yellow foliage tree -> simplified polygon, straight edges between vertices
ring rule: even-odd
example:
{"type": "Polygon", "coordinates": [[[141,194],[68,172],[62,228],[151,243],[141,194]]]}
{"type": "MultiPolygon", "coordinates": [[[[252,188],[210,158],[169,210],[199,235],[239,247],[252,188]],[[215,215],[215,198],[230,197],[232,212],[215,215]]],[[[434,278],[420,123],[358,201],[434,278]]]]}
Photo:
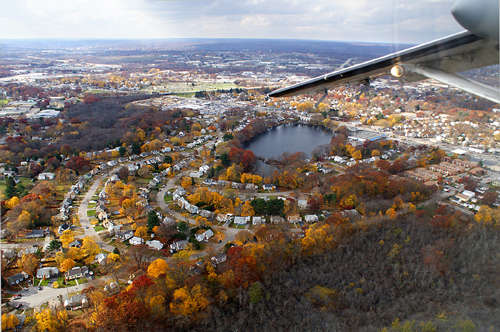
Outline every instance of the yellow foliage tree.
{"type": "Polygon", "coordinates": [[[76,264],[74,260],[70,258],[67,258],[63,260],[59,268],[62,272],[66,272],[72,269],[75,265],[76,264]]]}
{"type": "Polygon", "coordinates": [[[385,214],[391,219],[395,219],[397,215],[397,213],[394,207],[390,207],[392,208],[387,209],[385,214]]]}
{"type": "Polygon", "coordinates": [[[165,300],[164,296],[160,295],[156,295],[151,297],[147,300],[147,302],[149,307],[154,316],[159,317],[163,317],[165,313],[165,300]]]}
{"type": "Polygon", "coordinates": [[[81,249],[84,255],[85,257],[86,255],[84,262],[87,264],[91,264],[94,260],[96,255],[100,253],[101,249],[97,243],[91,238],[89,237],[85,237],[84,239],[83,237],[82,245],[81,249]]]}
{"type": "Polygon", "coordinates": [[[35,314],[36,323],[36,327],[38,331],[43,332],[54,332],[63,331],[67,329],[68,316],[67,312],[63,311],[54,312],[54,311],[48,308],[35,314]]]}
{"type": "Polygon", "coordinates": [[[251,204],[250,205],[250,201],[246,200],[244,204],[243,203],[241,215],[244,216],[254,216],[255,214],[254,210],[251,204]]]}
{"type": "Polygon", "coordinates": [[[73,247],[72,247],[68,249],[65,256],[66,258],[70,258],[76,261],[81,260],[85,255],[81,248],[73,247]]]}
{"type": "Polygon", "coordinates": [[[195,284],[190,291],[187,286],[179,289],[176,289],[173,294],[173,299],[170,305],[170,309],[173,314],[177,315],[186,316],[190,316],[195,314],[205,309],[210,303],[208,299],[205,294],[206,293],[200,284],[195,284]]]}
{"type": "Polygon", "coordinates": [[[4,314],[6,313],[2,314],[2,318],[1,322],[2,330],[10,330],[10,329],[14,330],[17,325],[19,325],[19,320],[15,314],[4,314]]]}
{"type": "Polygon", "coordinates": [[[28,226],[31,222],[31,216],[30,212],[26,211],[27,210],[22,210],[17,219],[18,222],[22,225],[23,225],[23,228],[28,226]]]}
{"type": "Polygon", "coordinates": [[[353,152],[352,157],[353,158],[356,160],[361,160],[362,158],[362,154],[360,150],[357,150],[353,152]]]}
{"type": "Polygon", "coordinates": [[[181,180],[181,186],[185,189],[187,190],[191,188],[192,184],[192,179],[189,177],[183,177],[181,180]]]}
{"type": "Polygon", "coordinates": [[[64,248],[68,248],[69,244],[74,241],[74,234],[71,230],[67,230],[63,232],[59,239],[62,243],[62,245],[64,248]]]}
{"type": "Polygon", "coordinates": [[[147,227],[145,226],[138,226],[134,234],[136,236],[144,239],[146,238],[148,234],[147,231],[147,227]]]}
{"type": "Polygon", "coordinates": [[[7,209],[11,209],[18,205],[20,201],[18,197],[17,196],[13,196],[13,197],[6,201],[5,202],[5,206],[7,209]]]}
{"type": "Polygon", "coordinates": [[[152,262],[148,267],[147,273],[150,277],[154,278],[158,278],[158,277],[167,273],[169,267],[168,266],[167,262],[163,259],[159,258],[152,262]]]}
{"type": "Polygon", "coordinates": [[[498,225],[500,222],[500,210],[499,208],[495,209],[493,209],[485,205],[483,205],[475,215],[474,217],[475,221],[481,224],[492,225],[498,225]]]}

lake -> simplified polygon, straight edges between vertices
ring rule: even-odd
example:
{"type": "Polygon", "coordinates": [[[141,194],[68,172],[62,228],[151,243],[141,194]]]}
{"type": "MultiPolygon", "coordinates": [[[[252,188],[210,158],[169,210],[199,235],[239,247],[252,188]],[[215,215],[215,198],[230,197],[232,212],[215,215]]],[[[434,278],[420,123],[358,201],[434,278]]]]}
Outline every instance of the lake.
{"type": "MultiPolygon", "coordinates": [[[[256,156],[266,158],[277,159],[285,152],[289,153],[304,152],[309,158],[314,149],[319,146],[329,143],[333,135],[332,133],[319,127],[304,125],[283,125],[274,128],[256,137],[245,146],[246,149],[253,151],[256,156]]],[[[257,172],[269,176],[275,168],[260,161],[257,162],[257,172]]]]}

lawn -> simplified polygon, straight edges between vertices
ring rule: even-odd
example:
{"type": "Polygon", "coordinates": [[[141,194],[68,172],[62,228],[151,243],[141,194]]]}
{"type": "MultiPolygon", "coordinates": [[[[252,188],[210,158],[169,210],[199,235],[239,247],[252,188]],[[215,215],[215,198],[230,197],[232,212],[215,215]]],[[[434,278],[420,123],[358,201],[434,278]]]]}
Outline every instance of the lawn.
{"type": "Polygon", "coordinates": [[[169,203],[173,201],[173,195],[169,194],[166,194],[164,197],[164,199],[165,203],[169,203]]]}
{"type": "Polygon", "coordinates": [[[4,194],[5,196],[6,185],[5,180],[0,180],[0,200],[4,200],[5,199],[4,194]]]}
{"type": "Polygon", "coordinates": [[[40,284],[41,285],[39,285],[40,279],[35,278],[35,286],[49,286],[50,283],[51,285],[51,282],[49,280],[45,279],[42,280],[40,284]]]}
{"type": "MultiPolygon", "coordinates": [[[[15,186],[18,190],[21,183],[24,188],[25,188],[23,192],[17,194],[19,195],[16,195],[21,197],[27,194],[29,191],[34,185],[31,178],[23,177],[18,177],[18,178],[20,182],[15,186]]],[[[6,188],[6,184],[5,179],[1,179],[3,180],[0,180],[0,199],[2,200],[7,198],[5,196],[4,198],[6,188]]]]}
{"type": "Polygon", "coordinates": [[[96,203],[89,203],[88,206],[88,208],[95,208],[96,207],[96,203]]]}
{"type": "Polygon", "coordinates": [[[96,215],[96,211],[94,210],[87,210],[87,215],[88,217],[92,217],[96,215]]]}
{"type": "Polygon", "coordinates": [[[106,229],[101,225],[96,225],[94,228],[96,232],[98,232],[106,229]]]}

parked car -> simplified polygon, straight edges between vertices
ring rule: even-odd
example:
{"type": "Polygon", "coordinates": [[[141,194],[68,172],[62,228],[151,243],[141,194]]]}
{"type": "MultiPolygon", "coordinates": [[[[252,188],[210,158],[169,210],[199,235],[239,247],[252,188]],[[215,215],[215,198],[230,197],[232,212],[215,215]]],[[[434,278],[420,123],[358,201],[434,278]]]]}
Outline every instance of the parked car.
{"type": "Polygon", "coordinates": [[[21,299],[22,296],[19,294],[15,294],[17,295],[14,295],[12,299],[15,300],[21,299]]]}

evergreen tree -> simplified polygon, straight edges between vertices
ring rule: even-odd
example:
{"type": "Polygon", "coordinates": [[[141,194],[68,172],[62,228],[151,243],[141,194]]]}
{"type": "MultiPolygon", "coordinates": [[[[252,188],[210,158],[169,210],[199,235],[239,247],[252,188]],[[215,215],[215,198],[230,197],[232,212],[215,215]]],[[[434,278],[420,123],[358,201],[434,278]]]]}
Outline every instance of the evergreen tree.
{"type": "Polygon", "coordinates": [[[13,178],[11,177],[7,177],[6,182],[6,191],[5,191],[7,198],[12,198],[10,197],[16,196],[17,193],[16,184],[13,178]]]}
{"type": "Polygon", "coordinates": [[[158,216],[156,212],[152,210],[152,211],[149,212],[148,217],[147,223],[148,231],[151,232],[154,227],[160,225],[160,221],[158,216]]]}

